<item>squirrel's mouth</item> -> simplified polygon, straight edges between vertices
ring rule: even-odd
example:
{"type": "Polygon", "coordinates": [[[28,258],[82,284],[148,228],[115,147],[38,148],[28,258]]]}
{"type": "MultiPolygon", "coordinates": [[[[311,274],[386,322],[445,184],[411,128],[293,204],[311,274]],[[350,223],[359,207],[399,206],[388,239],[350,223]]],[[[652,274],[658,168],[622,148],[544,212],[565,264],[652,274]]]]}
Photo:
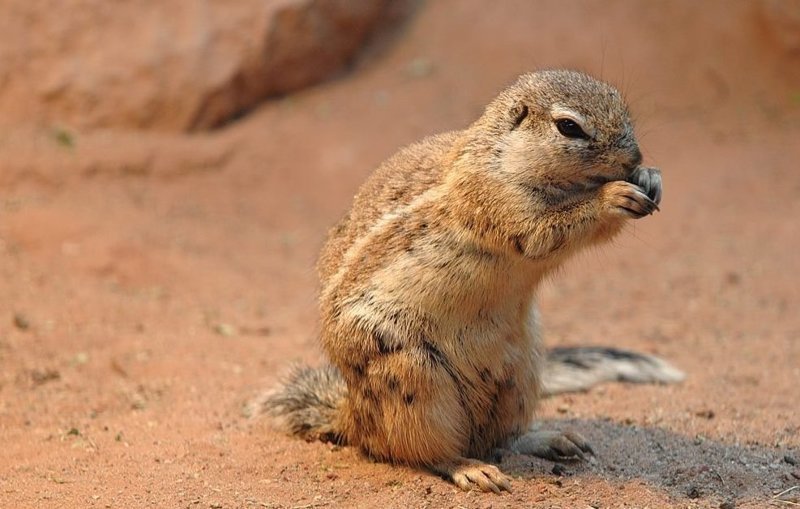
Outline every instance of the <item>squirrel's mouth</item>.
{"type": "Polygon", "coordinates": [[[620,174],[611,176],[607,175],[590,175],[585,178],[584,185],[584,189],[587,191],[592,191],[597,189],[608,183],[616,181],[625,181],[631,183],[636,184],[635,177],[635,171],[639,166],[631,168],[627,167],[626,166],[620,174]]]}
{"type": "Polygon", "coordinates": [[[618,180],[607,176],[601,175],[591,175],[586,178],[587,186],[588,190],[592,190],[600,187],[611,181],[618,180]]]}
{"type": "Polygon", "coordinates": [[[528,193],[549,204],[560,204],[573,198],[578,194],[595,191],[607,183],[620,179],[599,175],[590,175],[579,181],[556,183],[544,186],[528,183],[520,184],[528,193]]]}

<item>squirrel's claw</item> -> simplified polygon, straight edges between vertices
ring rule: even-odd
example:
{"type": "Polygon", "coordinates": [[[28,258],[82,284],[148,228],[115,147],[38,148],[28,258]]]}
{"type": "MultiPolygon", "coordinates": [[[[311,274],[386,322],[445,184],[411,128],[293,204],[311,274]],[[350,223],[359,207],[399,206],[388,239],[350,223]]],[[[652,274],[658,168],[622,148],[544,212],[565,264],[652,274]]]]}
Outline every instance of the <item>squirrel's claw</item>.
{"type": "Polygon", "coordinates": [[[604,190],[606,203],[614,213],[621,213],[630,218],[637,219],[650,215],[659,209],[658,204],[647,194],[645,189],[636,184],[625,181],[616,181],[606,184],[604,190]]]}
{"type": "MultiPolygon", "coordinates": [[[[638,167],[632,174],[628,181],[639,186],[644,190],[646,195],[657,205],[660,203],[663,193],[663,186],[661,173],[659,169],[651,167],[638,167]]],[[[655,210],[661,210],[656,206],[655,210]]]]}

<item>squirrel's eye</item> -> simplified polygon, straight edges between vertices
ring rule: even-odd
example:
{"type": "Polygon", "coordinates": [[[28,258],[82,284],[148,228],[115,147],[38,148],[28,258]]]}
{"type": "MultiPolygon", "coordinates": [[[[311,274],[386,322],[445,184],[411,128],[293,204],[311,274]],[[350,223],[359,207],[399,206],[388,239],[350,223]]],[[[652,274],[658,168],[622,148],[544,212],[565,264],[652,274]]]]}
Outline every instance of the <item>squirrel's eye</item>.
{"type": "Polygon", "coordinates": [[[555,120],[555,123],[558,130],[563,136],[575,139],[588,139],[590,138],[576,122],[570,119],[564,118],[555,120]]]}

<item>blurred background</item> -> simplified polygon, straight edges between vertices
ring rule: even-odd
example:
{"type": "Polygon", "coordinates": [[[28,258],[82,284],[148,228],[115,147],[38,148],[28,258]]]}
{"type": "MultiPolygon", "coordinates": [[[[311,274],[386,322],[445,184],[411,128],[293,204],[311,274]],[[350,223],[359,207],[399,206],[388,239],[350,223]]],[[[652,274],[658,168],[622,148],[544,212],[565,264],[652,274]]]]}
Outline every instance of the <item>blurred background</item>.
{"type": "Polygon", "coordinates": [[[0,448],[0,505],[12,507],[166,506],[235,507],[514,507],[534,502],[543,507],[606,507],[624,501],[635,507],[757,507],[798,502],[800,479],[800,292],[797,220],[800,210],[800,4],[795,0],[516,1],[444,0],[217,0],[198,1],[4,0],[0,14],[0,448]],[[516,457],[504,459],[502,468],[518,478],[513,496],[465,494],[421,471],[371,464],[352,450],[290,441],[247,413],[247,404],[295,361],[318,363],[315,259],[328,228],[345,212],[361,181],[398,148],[430,134],[466,127],[501,89],[525,71],[564,67],[582,70],[616,85],[630,102],[646,164],[661,167],[666,185],[662,213],[635,223],[615,244],[577,258],[541,295],[548,345],[601,344],[654,352],[686,370],[688,381],[676,387],[609,386],[544,402],[541,415],[554,428],[567,424],[590,437],[599,462],[557,472],[546,462],[516,457]]]}

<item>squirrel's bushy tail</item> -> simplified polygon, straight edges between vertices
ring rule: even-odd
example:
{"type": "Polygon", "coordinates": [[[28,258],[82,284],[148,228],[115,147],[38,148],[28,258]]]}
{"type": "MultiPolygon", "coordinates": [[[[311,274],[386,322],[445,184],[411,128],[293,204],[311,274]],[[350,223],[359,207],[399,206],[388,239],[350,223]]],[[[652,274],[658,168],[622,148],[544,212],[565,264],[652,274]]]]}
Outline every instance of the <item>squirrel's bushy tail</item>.
{"type": "Polygon", "coordinates": [[[664,360],[654,356],[625,350],[603,347],[567,347],[548,350],[542,381],[542,394],[547,395],[583,391],[602,382],[617,381],[639,383],[676,383],[685,379],[685,374],[664,360]]]}
{"type": "Polygon", "coordinates": [[[318,368],[313,368],[306,366],[295,366],[278,387],[261,397],[255,404],[254,413],[266,414],[275,418],[278,425],[287,432],[309,441],[318,440],[340,444],[344,443],[343,431],[338,427],[341,411],[347,396],[347,387],[338,369],[334,366],[326,365],[318,368]]]}

